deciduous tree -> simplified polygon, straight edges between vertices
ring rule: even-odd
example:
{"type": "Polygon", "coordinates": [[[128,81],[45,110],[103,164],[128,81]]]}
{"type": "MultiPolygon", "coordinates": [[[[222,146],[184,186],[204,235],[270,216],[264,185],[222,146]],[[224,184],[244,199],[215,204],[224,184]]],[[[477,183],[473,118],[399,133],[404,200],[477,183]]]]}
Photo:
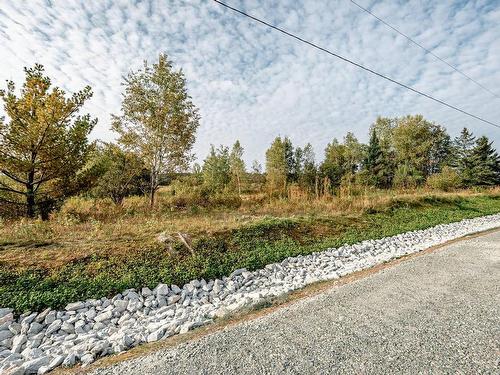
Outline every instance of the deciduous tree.
{"type": "Polygon", "coordinates": [[[188,168],[189,163],[192,159],[191,151],[195,140],[195,134],[199,124],[199,116],[198,111],[187,92],[186,81],[182,70],[175,70],[165,54],[161,54],[157,63],[150,65],[145,61],[143,69],[129,74],[125,80],[125,91],[122,102],[121,115],[113,117],[113,128],[119,135],[119,142],[128,150],[137,154],[149,170],[150,180],[149,184],[150,204],[154,205],[156,191],[159,187],[160,175],[168,173],[179,172],[188,168]]]}
{"type": "Polygon", "coordinates": [[[238,139],[233,146],[231,150],[230,157],[230,167],[231,177],[234,184],[238,190],[238,194],[241,195],[241,190],[242,182],[246,173],[245,164],[243,160],[243,153],[244,151],[238,139]]]}

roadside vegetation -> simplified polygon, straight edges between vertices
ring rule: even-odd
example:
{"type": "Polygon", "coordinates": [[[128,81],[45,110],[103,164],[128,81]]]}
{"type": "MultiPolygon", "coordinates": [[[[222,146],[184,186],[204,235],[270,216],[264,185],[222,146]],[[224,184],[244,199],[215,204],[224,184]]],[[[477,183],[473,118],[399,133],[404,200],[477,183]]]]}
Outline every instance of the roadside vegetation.
{"type": "Polygon", "coordinates": [[[87,137],[98,121],[78,112],[93,93],[89,87],[67,98],[62,90],[53,88],[41,65],[26,70],[26,80],[19,94],[11,81],[0,94],[8,118],[0,120],[0,306],[14,307],[19,312],[61,307],[72,301],[114,294],[128,288],[153,287],[160,282],[180,285],[194,278],[210,279],[227,275],[237,268],[255,269],[288,257],[373,238],[378,238],[449,222],[500,212],[500,158],[486,136],[476,137],[466,128],[453,140],[443,127],[418,115],[376,119],[369,130],[369,141],[364,145],[350,132],[340,140],[332,139],[319,162],[310,144],[294,145],[288,137],[277,137],[266,150],[264,169],[257,160],[248,167],[244,161],[244,147],[237,139],[232,146],[214,145],[201,164],[196,163],[191,151],[200,121],[198,112],[186,90],[185,78],[163,54],[158,61],[126,77],[121,113],[112,117],[112,128],[118,135],[116,143],[92,142],[87,137]]]}

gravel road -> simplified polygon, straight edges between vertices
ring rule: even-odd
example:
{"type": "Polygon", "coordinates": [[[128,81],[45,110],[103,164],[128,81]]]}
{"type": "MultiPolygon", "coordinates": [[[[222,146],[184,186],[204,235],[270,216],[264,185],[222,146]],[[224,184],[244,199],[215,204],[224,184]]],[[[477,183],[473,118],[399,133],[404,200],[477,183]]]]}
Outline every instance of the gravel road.
{"type": "Polygon", "coordinates": [[[279,309],[264,317],[229,327],[193,342],[182,344],[172,349],[165,349],[103,369],[94,370],[93,374],[283,374],[370,373],[500,373],[500,230],[487,235],[455,243],[431,253],[411,259],[377,273],[279,309]]]}

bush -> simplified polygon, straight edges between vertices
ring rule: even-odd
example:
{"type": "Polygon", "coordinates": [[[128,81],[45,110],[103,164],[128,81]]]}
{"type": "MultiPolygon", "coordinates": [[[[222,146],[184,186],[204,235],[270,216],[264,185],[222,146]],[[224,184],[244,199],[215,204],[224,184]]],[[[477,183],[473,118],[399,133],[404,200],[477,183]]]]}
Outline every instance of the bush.
{"type": "Polygon", "coordinates": [[[414,168],[406,164],[403,164],[398,166],[395,172],[393,182],[393,187],[401,189],[414,189],[422,182],[423,178],[419,172],[414,168]]]}
{"type": "Polygon", "coordinates": [[[427,184],[430,188],[447,192],[457,189],[461,186],[462,182],[460,177],[456,171],[449,167],[444,167],[442,171],[433,175],[429,176],[427,180],[427,184]]]}
{"type": "Polygon", "coordinates": [[[56,219],[58,217],[66,219],[75,220],[78,222],[85,222],[91,220],[107,221],[115,218],[123,213],[123,209],[108,198],[104,199],[95,199],[80,197],[71,197],[65,201],[60,210],[56,215],[56,219]]]}

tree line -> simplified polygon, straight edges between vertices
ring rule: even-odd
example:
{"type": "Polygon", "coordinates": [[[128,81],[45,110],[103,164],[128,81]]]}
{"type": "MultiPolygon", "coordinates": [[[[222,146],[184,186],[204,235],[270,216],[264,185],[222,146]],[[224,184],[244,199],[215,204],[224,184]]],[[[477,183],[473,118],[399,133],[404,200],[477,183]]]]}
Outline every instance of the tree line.
{"type": "Polygon", "coordinates": [[[453,140],[443,127],[416,114],[397,118],[377,118],[370,128],[368,144],[363,144],[350,132],[341,141],[334,139],[326,146],[322,162],[317,162],[311,143],[302,147],[294,146],[288,137],[277,137],[265,153],[265,173],[257,160],[247,169],[243,157],[244,149],[238,140],[231,146],[213,146],[201,165],[195,163],[187,173],[194,160],[192,149],[200,119],[199,113],[187,92],[185,76],[181,70],[175,70],[171,61],[163,53],[153,65],[145,62],[142,68],[124,77],[124,90],[120,113],[112,116],[112,129],[118,136],[117,143],[90,142],[88,136],[97,123],[89,114],[79,115],[81,108],[92,95],[90,86],[68,97],[64,91],[53,85],[40,64],[25,70],[25,81],[18,95],[14,83],[9,81],[0,94],[8,119],[0,118],[0,215],[38,217],[45,218],[69,196],[83,193],[97,197],[109,197],[118,205],[128,195],[147,195],[152,208],[155,204],[156,194],[160,186],[171,182],[172,177],[182,173],[190,179],[189,184],[201,185],[207,194],[226,193],[240,195],[251,185],[272,197],[285,198],[295,191],[312,198],[333,195],[344,189],[359,187],[382,189],[399,188],[414,188],[426,183],[441,189],[466,188],[476,186],[492,186],[500,184],[500,159],[488,138],[483,136],[477,138],[466,128],[453,140]]]}

